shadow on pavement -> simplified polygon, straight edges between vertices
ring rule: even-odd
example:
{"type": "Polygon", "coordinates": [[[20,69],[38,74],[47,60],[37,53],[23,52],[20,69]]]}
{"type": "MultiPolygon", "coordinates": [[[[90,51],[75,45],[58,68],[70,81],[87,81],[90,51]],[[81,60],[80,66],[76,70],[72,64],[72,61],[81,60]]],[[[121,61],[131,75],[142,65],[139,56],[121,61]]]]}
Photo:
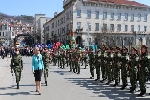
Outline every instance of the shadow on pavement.
{"type": "Polygon", "coordinates": [[[28,92],[18,92],[16,93],[10,93],[0,94],[1,95],[8,95],[12,96],[19,95],[32,95],[28,92]]]}
{"type": "Polygon", "coordinates": [[[17,86],[13,85],[9,87],[0,87],[0,90],[6,90],[10,89],[14,89],[16,88],[13,88],[17,86]]]}
{"type": "Polygon", "coordinates": [[[109,99],[120,100],[138,100],[136,99],[141,100],[143,100],[150,99],[150,98],[145,98],[147,97],[141,98],[143,97],[138,97],[137,94],[133,94],[129,93],[129,90],[120,90],[120,89],[119,85],[118,87],[111,87],[111,85],[106,85],[103,83],[99,83],[101,82],[96,81],[86,78],[64,78],[71,82],[75,84],[80,86],[81,87],[86,87],[88,91],[89,90],[93,90],[94,92],[92,93],[97,94],[98,94],[99,97],[108,97],[109,99]]]}
{"type": "Polygon", "coordinates": [[[70,75],[72,74],[68,71],[54,71],[52,72],[57,73],[61,75],[70,75]]]}

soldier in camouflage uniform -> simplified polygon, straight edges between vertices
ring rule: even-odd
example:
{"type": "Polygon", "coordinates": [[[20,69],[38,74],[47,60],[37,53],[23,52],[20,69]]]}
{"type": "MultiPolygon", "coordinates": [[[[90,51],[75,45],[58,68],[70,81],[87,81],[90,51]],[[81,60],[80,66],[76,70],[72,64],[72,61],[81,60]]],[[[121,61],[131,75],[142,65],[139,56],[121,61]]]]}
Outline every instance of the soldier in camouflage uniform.
{"type": "Polygon", "coordinates": [[[60,58],[61,58],[60,63],[61,68],[60,66],[60,68],[64,69],[65,67],[65,62],[66,52],[65,51],[61,51],[60,58]]]}
{"type": "Polygon", "coordinates": [[[128,65],[129,57],[128,53],[128,49],[124,46],[122,53],[121,60],[121,71],[122,85],[121,90],[124,90],[127,85],[127,77],[128,65]]]}
{"type": "Polygon", "coordinates": [[[16,79],[17,87],[18,90],[19,88],[19,82],[21,78],[21,73],[23,69],[23,63],[21,55],[19,53],[19,48],[15,48],[15,53],[12,57],[11,62],[10,68],[11,66],[11,73],[13,73],[13,71],[14,71],[16,79]]]}
{"type": "Polygon", "coordinates": [[[100,61],[100,63],[102,75],[103,80],[100,81],[103,82],[107,79],[106,74],[106,63],[105,65],[106,57],[105,59],[106,51],[105,53],[106,47],[104,45],[101,52],[100,61]]]}
{"type": "Polygon", "coordinates": [[[46,87],[47,85],[48,72],[49,70],[48,71],[49,67],[50,57],[50,55],[47,48],[45,47],[43,52],[42,55],[43,59],[42,57],[43,61],[44,67],[44,76],[46,87]]]}
{"type": "Polygon", "coordinates": [[[80,67],[79,63],[80,59],[80,52],[78,48],[76,48],[73,52],[72,58],[73,64],[72,62],[73,72],[76,73],[77,71],[77,74],[80,74],[80,67]]]}
{"type": "Polygon", "coordinates": [[[91,76],[90,78],[93,79],[94,77],[94,70],[95,68],[94,63],[95,65],[94,61],[95,57],[94,56],[93,49],[90,49],[88,56],[89,54],[89,63],[91,76]]]}
{"type": "Polygon", "coordinates": [[[121,55],[119,51],[120,51],[120,48],[116,46],[115,50],[114,59],[114,79],[115,77],[114,81],[115,79],[115,84],[112,86],[116,87],[120,81],[120,63],[121,55]]]}
{"type": "Polygon", "coordinates": [[[141,92],[140,92],[139,96],[145,96],[146,92],[146,79],[148,72],[148,55],[147,48],[144,44],[143,46],[142,44],[141,51],[139,62],[139,71],[138,69],[139,73],[139,83],[141,92]]]}
{"type": "Polygon", "coordinates": [[[85,67],[84,69],[87,69],[85,68],[89,65],[87,65],[88,63],[87,58],[88,60],[88,54],[86,49],[83,53],[83,56],[82,57],[85,67]]]}
{"type": "Polygon", "coordinates": [[[72,53],[73,55],[71,48],[69,51],[69,61],[70,71],[68,72],[71,72],[73,68],[72,67],[72,53]]]}
{"type": "Polygon", "coordinates": [[[132,49],[131,53],[129,57],[129,69],[130,79],[131,87],[129,92],[132,93],[134,93],[136,88],[137,79],[137,75],[138,67],[137,69],[138,62],[139,56],[138,58],[137,51],[133,46],[132,49]]]}
{"type": "Polygon", "coordinates": [[[112,80],[112,71],[113,61],[112,52],[112,48],[110,46],[107,51],[106,61],[107,65],[106,66],[106,70],[107,74],[106,74],[108,78],[108,83],[107,81],[106,85],[109,85],[112,80]]]}
{"type": "Polygon", "coordinates": [[[97,79],[95,79],[95,81],[100,80],[100,60],[101,52],[99,48],[95,55],[95,65],[97,77],[97,79]]]}

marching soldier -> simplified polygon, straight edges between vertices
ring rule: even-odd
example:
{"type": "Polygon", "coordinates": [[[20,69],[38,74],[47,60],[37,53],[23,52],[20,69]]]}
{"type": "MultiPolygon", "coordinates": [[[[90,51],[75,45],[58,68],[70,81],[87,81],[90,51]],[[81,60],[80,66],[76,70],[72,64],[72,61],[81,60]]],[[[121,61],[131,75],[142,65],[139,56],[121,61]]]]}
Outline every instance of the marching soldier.
{"type": "Polygon", "coordinates": [[[147,69],[148,65],[148,55],[147,48],[144,44],[143,46],[142,44],[141,51],[139,62],[139,71],[138,69],[139,73],[139,83],[141,92],[140,93],[138,96],[143,96],[141,97],[145,96],[146,92],[146,79],[148,72],[148,67],[147,69]]]}
{"type": "Polygon", "coordinates": [[[94,56],[93,49],[90,49],[89,54],[89,63],[91,76],[90,78],[93,79],[94,77],[94,68],[95,70],[94,61],[95,57],[94,56]]]}
{"type": "Polygon", "coordinates": [[[115,79],[115,85],[114,83],[113,87],[116,87],[120,81],[120,61],[121,55],[119,51],[120,51],[120,48],[116,46],[115,50],[114,59],[114,79],[115,77],[114,81],[115,79]]]}
{"type": "Polygon", "coordinates": [[[129,57],[129,69],[130,79],[131,87],[129,92],[132,93],[134,93],[137,86],[136,87],[137,80],[137,76],[138,68],[137,67],[138,63],[137,65],[139,58],[137,54],[137,51],[133,46],[132,49],[131,53],[129,57]]]}
{"type": "Polygon", "coordinates": [[[105,66],[106,57],[105,59],[106,51],[105,50],[107,49],[104,45],[101,52],[100,60],[101,64],[100,62],[101,66],[101,68],[102,76],[103,80],[101,80],[102,83],[107,79],[106,74],[106,64],[105,66]]]}
{"type": "Polygon", "coordinates": [[[45,47],[43,52],[42,55],[43,59],[42,57],[44,65],[44,76],[46,87],[47,85],[48,72],[50,59],[50,55],[47,48],[45,47]]]}
{"type": "Polygon", "coordinates": [[[124,46],[122,53],[121,60],[121,73],[122,85],[121,90],[124,90],[127,85],[127,78],[128,64],[129,57],[128,53],[128,49],[124,46]]]}
{"type": "Polygon", "coordinates": [[[17,86],[17,89],[19,89],[19,82],[21,79],[21,73],[23,69],[23,63],[22,58],[19,52],[19,48],[15,48],[15,53],[12,57],[11,62],[10,68],[11,66],[11,73],[13,73],[14,71],[15,74],[17,86]]]}
{"type": "Polygon", "coordinates": [[[113,59],[112,54],[112,49],[113,48],[109,47],[107,53],[106,60],[107,66],[106,64],[106,69],[108,81],[106,84],[107,85],[109,85],[112,80],[113,76],[112,78],[112,71],[113,61],[112,57],[113,59]]]}
{"type": "Polygon", "coordinates": [[[97,77],[98,78],[94,80],[96,81],[100,79],[100,58],[101,52],[99,48],[95,55],[95,65],[97,77]]]}

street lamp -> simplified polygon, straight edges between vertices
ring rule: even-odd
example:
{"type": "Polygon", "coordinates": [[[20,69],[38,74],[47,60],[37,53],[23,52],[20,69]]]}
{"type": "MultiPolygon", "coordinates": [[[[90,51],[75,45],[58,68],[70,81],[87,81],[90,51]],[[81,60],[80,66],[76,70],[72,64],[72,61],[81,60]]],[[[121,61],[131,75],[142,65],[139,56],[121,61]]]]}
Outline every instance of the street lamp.
{"type": "Polygon", "coordinates": [[[87,27],[88,25],[88,49],[89,51],[89,46],[90,45],[89,41],[90,43],[89,38],[89,29],[90,23],[88,21],[87,25],[88,23],[87,27]]]}

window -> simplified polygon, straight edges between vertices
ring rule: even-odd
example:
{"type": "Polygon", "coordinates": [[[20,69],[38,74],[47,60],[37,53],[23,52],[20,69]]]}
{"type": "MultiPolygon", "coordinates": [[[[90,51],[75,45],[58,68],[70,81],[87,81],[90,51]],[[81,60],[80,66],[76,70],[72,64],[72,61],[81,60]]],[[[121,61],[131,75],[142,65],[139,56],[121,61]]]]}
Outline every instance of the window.
{"type": "Polygon", "coordinates": [[[1,33],[0,31],[0,35],[1,37],[1,33]]]}
{"type": "Polygon", "coordinates": [[[125,13],[125,20],[128,20],[128,15],[129,14],[125,13]]]}
{"type": "Polygon", "coordinates": [[[114,31],[114,24],[110,24],[110,30],[113,31],[114,31]]]}
{"type": "Polygon", "coordinates": [[[59,28],[58,30],[58,35],[59,33],[59,28]]]}
{"type": "Polygon", "coordinates": [[[107,17],[107,12],[103,12],[103,19],[106,19],[107,17]]]}
{"type": "Polygon", "coordinates": [[[87,18],[91,18],[91,11],[89,10],[87,10],[87,18]]]}
{"type": "Polygon", "coordinates": [[[118,20],[121,20],[121,13],[118,13],[118,20]]]}
{"type": "Polygon", "coordinates": [[[134,14],[131,14],[131,21],[134,21],[134,14]]]}
{"type": "Polygon", "coordinates": [[[4,37],[4,33],[3,31],[3,35],[4,37]]]}
{"type": "Polygon", "coordinates": [[[131,31],[134,32],[134,25],[131,25],[131,31]]]}
{"type": "Polygon", "coordinates": [[[144,21],[147,22],[147,14],[145,14],[144,17],[144,21]]]}
{"type": "Polygon", "coordinates": [[[96,11],[95,13],[96,19],[99,19],[99,11],[96,11]]]}
{"type": "Polygon", "coordinates": [[[81,29],[81,22],[77,22],[77,29],[81,29]]]}
{"type": "Polygon", "coordinates": [[[114,13],[111,13],[111,18],[109,19],[114,20],[114,13]]]}
{"type": "Polygon", "coordinates": [[[88,44],[91,45],[91,38],[87,38],[88,44]]]}
{"type": "Polygon", "coordinates": [[[141,21],[141,14],[138,14],[138,21],[141,21]]]}
{"type": "Polygon", "coordinates": [[[127,33],[128,29],[128,25],[125,25],[125,30],[127,33]]]}
{"type": "Polygon", "coordinates": [[[88,23],[88,31],[91,31],[91,23],[88,23]]]}
{"type": "Polygon", "coordinates": [[[14,36],[14,33],[12,31],[12,36],[14,36]]]}
{"type": "Polygon", "coordinates": [[[77,10],[77,17],[81,17],[81,10],[77,10]]]}
{"type": "Polygon", "coordinates": [[[121,31],[121,24],[118,24],[117,27],[117,31],[121,31]]]}
{"type": "Polygon", "coordinates": [[[107,31],[107,24],[104,23],[103,26],[103,30],[106,31],[107,31]]]}
{"type": "Polygon", "coordinates": [[[7,27],[5,27],[5,30],[7,30],[7,27]]]}
{"type": "Polygon", "coordinates": [[[138,31],[140,31],[140,25],[138,25],[138,31]]]}
{"type": "Polygon", "coordinates": [[[147,29],[147,26],[144,26],[144,30],[146,33],[147,29]]]}
{"type": "Polygon", "coordinates": [[[99,23],[95,23],[95,31],[99,31],[99,23]]]}

